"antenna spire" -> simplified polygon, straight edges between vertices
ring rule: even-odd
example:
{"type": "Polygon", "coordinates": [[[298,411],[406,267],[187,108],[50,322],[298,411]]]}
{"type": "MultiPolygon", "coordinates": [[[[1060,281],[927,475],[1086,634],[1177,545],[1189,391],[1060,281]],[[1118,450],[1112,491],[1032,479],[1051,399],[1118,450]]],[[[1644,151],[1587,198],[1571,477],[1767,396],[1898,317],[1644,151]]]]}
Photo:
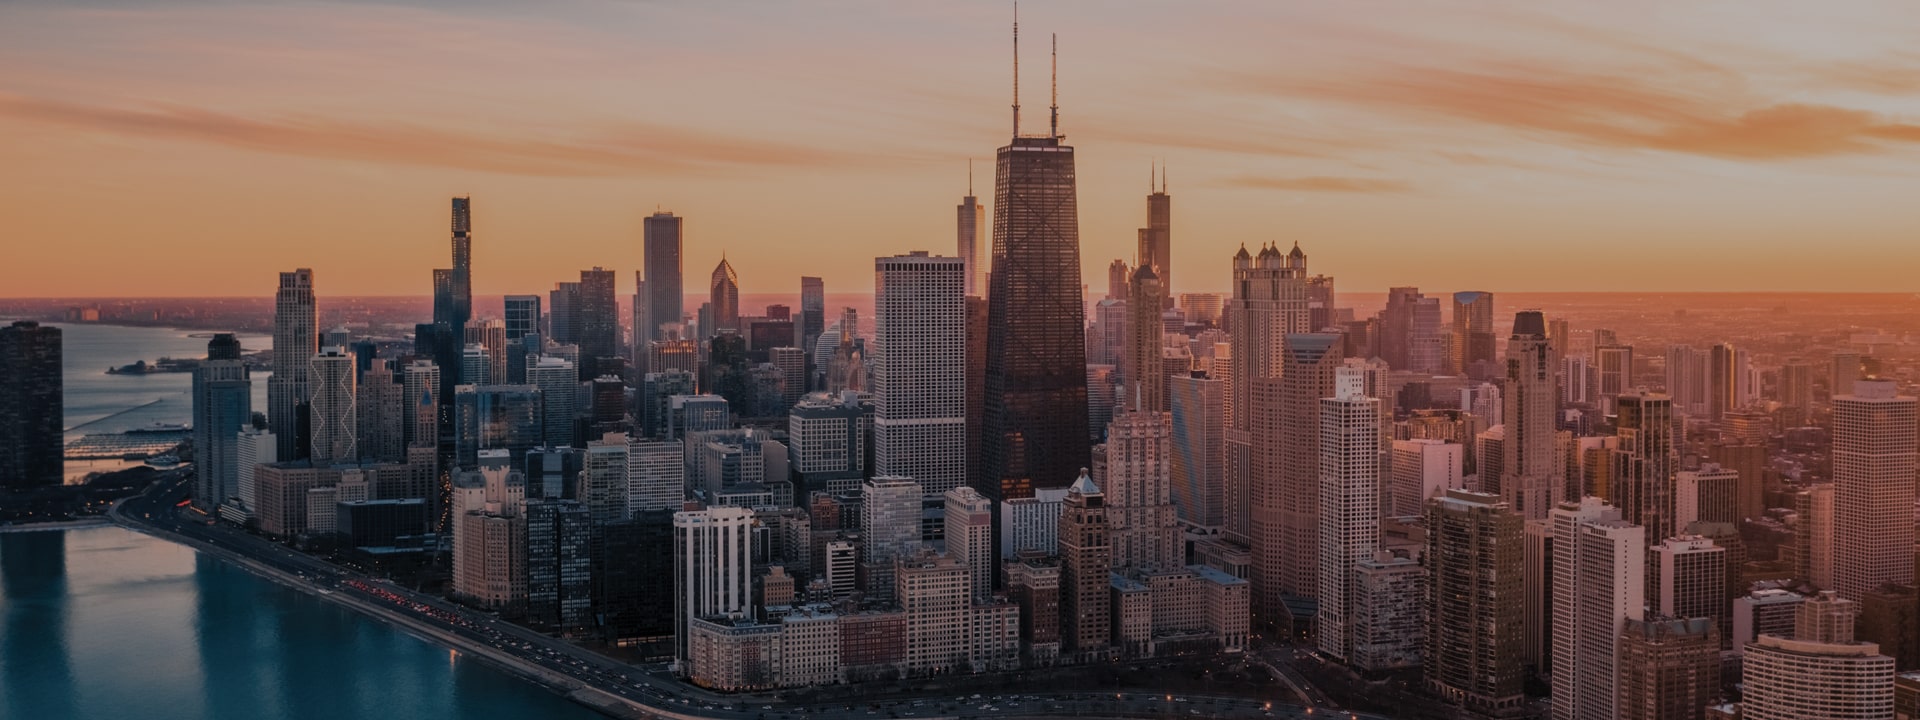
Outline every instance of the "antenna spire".
{"type": "Polygon", "coordinates": [[[1057,32],[1052,37],[1052,57],[1050,117],[1050,137],[1059,138],[1058,127],[1057,82],[1057,32]]]}
{"type": "Polygon", "coordinates": [[[1019,137],[1020,104],[1019,99],[1019,61],[1018,38],[1018,5],[1015,1],[1014,6],[1013,39],[1013,133],[1014,137],[1019,137]]]}
{"type": "Polygon", "coordinates": [[[968,172],[969,182],[968,197],[974,197],[973,186],[973,160],[970,156],[969,161],[969,165],[968,172]]]}

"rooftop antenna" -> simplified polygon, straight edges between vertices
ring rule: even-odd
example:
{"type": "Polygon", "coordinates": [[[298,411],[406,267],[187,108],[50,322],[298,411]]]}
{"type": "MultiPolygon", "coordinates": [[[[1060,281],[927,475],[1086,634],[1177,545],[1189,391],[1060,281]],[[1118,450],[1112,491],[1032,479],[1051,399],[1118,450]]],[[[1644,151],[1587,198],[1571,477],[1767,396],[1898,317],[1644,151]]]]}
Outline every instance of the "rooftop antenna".
{"type": "Polygon", "coordinates": [[[973,160],[970,156],[969,161],[969,184],[968,197],[974,197],[973,186],[973,160]]]}
{"type": "Polygon", "coordinates": [[[1019,62],[1018,39],[1018,6],[1016,1],[1014,7],[1013,38],[1013,133],[1015,137],[1019,137],[1020,104],[1019,99],[1019,62]]]}
{"type": "Polygon", "coordinates": [[[1050,137],[1059,138],[1058,127],[1057,80],[1057,32],[1052,37],[1052,56],[1050,117],[1050,137]]]}

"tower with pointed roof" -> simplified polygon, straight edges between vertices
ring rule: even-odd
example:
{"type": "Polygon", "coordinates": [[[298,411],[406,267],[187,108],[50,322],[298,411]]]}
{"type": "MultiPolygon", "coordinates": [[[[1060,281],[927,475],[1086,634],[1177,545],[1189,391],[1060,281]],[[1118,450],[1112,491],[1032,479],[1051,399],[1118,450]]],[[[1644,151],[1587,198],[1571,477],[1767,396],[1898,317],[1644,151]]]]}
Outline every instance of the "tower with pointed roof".
{"type": "Polygon", "coordinates": [[[1243,245],[1232,260],[1233,290],[1225,310],[1230,336],[1231,364],[1229,391],[1226,400],[1227,421],[1227,461],[1226,536],[1243,545],[1250,544],[1252,436],[1251,411],[1253,394],[1258,380],[1280,377],[1286,334],[1311,332],[1305,255],[1296,244],[1293,258],[1285,257],[1274,245],[1263,244],[1256,257],[1243,245]]]}
{"type": "Polygon", "coordinates": [[[714,326],[712,330],[703,329],[707,334],[724,329],[739,330],[739,290],[737,274],[724,255],[712,273],[710,287],[710,304],[714,326]]]}
{"type": "Polygon", "coordinates": [[[1060,608],[1062,651],[1069,657],[1096,659],[1107,653],[1111,639],[1111,563],[1110,534],[1106,514],[1106,497],[1083,466],[1064,499],[1058,527],[1057,546],[1061,559],[1060,608]]]}

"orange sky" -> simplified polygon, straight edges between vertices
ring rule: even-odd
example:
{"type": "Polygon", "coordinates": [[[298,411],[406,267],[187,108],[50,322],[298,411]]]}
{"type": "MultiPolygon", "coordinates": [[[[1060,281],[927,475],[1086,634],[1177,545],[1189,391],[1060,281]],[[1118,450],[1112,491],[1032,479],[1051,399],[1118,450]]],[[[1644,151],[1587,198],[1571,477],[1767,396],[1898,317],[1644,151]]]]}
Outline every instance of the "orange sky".
{"type": "MultiPolygon", "coordinates": [[[[1009,126],[1007,3],[911,2],[730,3],[567,0],[544,3],[24,1],[0,8],[0,296],[266,295],[278,270],[314,267],[321,294],[427,294],[431,268],[446,265],[447,196],[474,196],[476,294],[542,291],[594,264],[620,269],[624,294],[639,263],[639,219],[659,206],[687,217],[686,272],[691,290],[725,251],[748,292],[792,291],[803,274],[824,276],[833,293],[871,289],[871,257],[919,249],[951,252],[953,212],[975,157],[981,195],[1009,126]]],[[[1920,154],[1920,6],[1910,2],[1288,2],[1204,3],[1032,0],[1023,4],[1025,116],[1031,130],[1046,122],[1046,33],[1060,32],[1062,129],[1078,148],[1084,279],[1098,290],[1110,259],[1131,256],[1152,161],[1170,165],[1176,292],[1222,289],[1237,245],[1298,241],[1343,290],[1415,285],[1431,290],[1920,290],[1916,162],[1920,154]]]]}

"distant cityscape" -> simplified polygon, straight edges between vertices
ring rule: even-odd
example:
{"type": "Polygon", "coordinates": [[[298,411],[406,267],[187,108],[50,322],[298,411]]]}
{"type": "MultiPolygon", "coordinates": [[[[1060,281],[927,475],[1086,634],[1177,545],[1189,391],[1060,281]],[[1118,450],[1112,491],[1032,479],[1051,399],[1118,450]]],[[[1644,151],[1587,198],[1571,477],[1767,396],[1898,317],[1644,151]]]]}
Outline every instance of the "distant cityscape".
{"type": "MultiPolygon", "coordinates": [[[[560,668],[639,715],[686,713],[685,693],[768,694],[866,685],[940,700],[954,678],[1099,668],[1230,668],[1266,679],[1222,688],[1214,717],[1265,717],[1312,710],[1380,716],[1662,720],[1916,717],[1920,711],[1919,468],[1920,300],[1895,296],[1526,296],[1566,307],[1527,306],[1493,291],[1336,293],[1335,269],[1310,265],[1312,242],[1275,241],[1178,272],[1230,290],[1172,294],[1173,202],[1161,173],[1150,187],[1133,257],[1113,260],[1106,278],[1082,279],[1075,157],[1052,106],[1045,132],[1023,132],[1017,94],[1009,143],[998,150],[991,198],[959,197],[953,237],[873,259],[874,286],[828,292],[820,277],[797,277],[798,295],[744,295],[734,266],[683,268],[687,218],[662,210],[644,218],[630,297],[617,294],[621,269],[594,267],[552,286],[475,302],[473,248],[487,241],[484,198],[451,198],[447,267],[431,270],[431,298],[329,299],[325,277],[303,267],[247,281],[263,291],[254,299],[0,301],[0,340],[0,507],[15,524],[99,516],[297,573],[316,593],[343,593],[492,642],[502,664],[560,668]],[[63,417],[63,327],[95,323],[215,329],[201,358],[129,358],[98,373],[190,372],[193,422],[166,435],[70,438],[63,417]],[[618,670],[564,668],[506,639],[527,631],[638,669],[665,662],[671,694],[618,670]],[[66,483],[70,458],[165,455],[160,468],[66,483]],[[270,348],[243,348],[234,333],[271,334],[270,348]]],[[[1202,714],[1171,693],[1002,708],[973,700],[948,713],[1141,717],[1202,714]]]]}

